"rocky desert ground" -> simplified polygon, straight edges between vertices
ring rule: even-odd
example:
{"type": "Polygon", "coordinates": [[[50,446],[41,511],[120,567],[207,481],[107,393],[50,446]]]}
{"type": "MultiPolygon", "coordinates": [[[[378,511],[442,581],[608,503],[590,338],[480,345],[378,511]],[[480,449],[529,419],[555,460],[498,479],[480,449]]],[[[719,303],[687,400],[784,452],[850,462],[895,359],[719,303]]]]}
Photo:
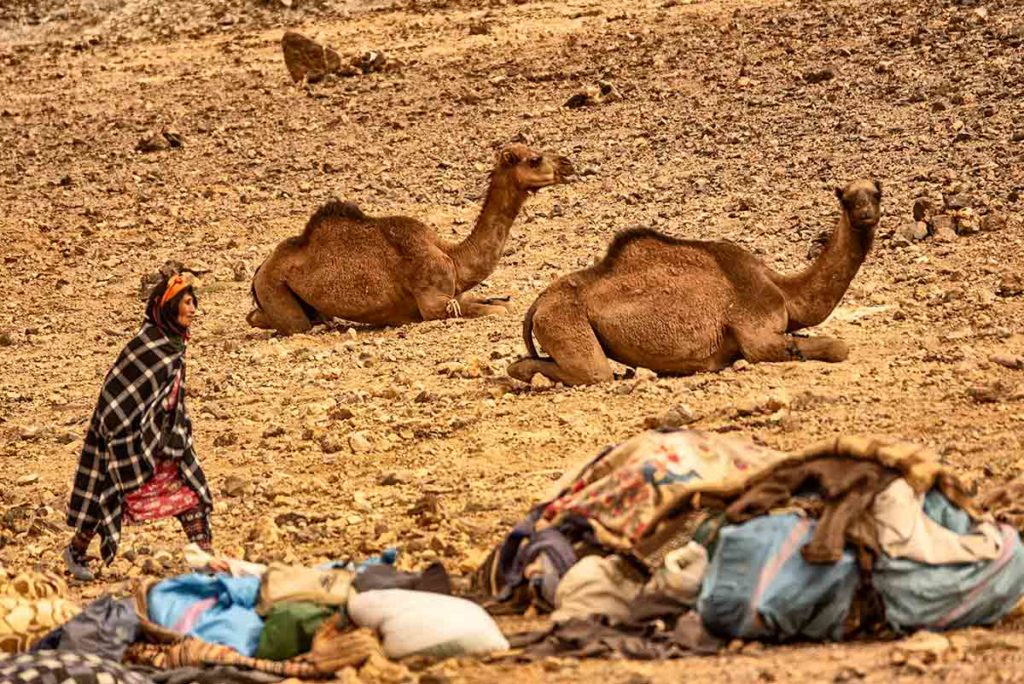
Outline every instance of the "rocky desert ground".
{"type": "MultiPolygon", "coordinates": [[[[440,559],[453,574],[464,575],[567,467],[650,425],[673,424],[740,433],[784,450],[841,432],[892,434],[932,445],[962,474],[982,485],[1024,473],[1024,260],[1020,214],[1024,180],[1024,7],[1019,0],[514,0],[400,0],[394,3],[333,0],[165,0],[7,0],[0,5],[0,561],[8,570],[57,566],[66,535],[62,514],[83,436],[104,373],[140,322],[146,278],[171,259],[205,271],[188,359],[188,391],[198,453],[218,497],[213,525],[217,547],[237,556],[311,563],[400,547],[403,568],[440,559]],[[874,249],[839,307],[817,332],[843,338],[852,350],[846,363],[739,364],[723,373],[669,379],[620,367],[617,382],[585,388],[531,386],[507,379],[503,369],[522,354],[521,315],[552,278],[594,262],[615,232],[640,225],[691,239],[731,239],[783,272],[803,268],[839,215],[833,187],[865,175],[884,183],[883,215],[874,249]],[[569,155],[579,172],[573,183],[540,191],[521,212],[500,266],[478,291],[511,298],[510,315],[375,329],[340,321],[285,339],[246,326],[252,272],[281,239],[299,233],[312,210],[331,197],[357,202],[367,213],[415,215],[452,240],[468,234],[479,208],[497,146],[516,140],[569,155]],[[291,82],[282,57],[281,36],[291,28],[368,67],[308,84],[291,82]],[[576,105],[604,82],[616,97],[576,105]]],[[[1024,634],[1010,626],[952,634],[944,646],[906,659],[892,642],[825,646],[740,644],[722,656],[661,663],[554,661],[531,665],[449,660],[409,676],[425,681],[579,681],[597,677],[620,682],[1024,681],[1024,634]]],[[[97,583],[73,587],[87,599],[141,574],[163,574],[182,568],[176,521],[126,529],[122,554],[97,583]]]]}

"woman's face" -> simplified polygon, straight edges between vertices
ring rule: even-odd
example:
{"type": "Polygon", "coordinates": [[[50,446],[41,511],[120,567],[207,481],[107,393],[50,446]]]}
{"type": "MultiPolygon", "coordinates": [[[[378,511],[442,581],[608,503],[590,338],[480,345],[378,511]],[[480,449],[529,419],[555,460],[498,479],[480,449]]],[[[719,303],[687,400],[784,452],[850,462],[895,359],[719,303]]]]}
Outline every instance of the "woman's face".
{"type": "Polygon", "coordinates": [[[181,327],[188,328],[191,323],[196,310],[194,296],[190,293],[186,293],[180,301],[178,309],[178,322],[181,327]]]}

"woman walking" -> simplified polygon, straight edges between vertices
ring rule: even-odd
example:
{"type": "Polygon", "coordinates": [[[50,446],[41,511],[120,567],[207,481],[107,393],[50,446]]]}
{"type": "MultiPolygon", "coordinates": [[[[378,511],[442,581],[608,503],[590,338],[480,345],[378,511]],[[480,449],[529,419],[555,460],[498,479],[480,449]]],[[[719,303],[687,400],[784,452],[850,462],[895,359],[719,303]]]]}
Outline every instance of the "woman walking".
{"type": "Polygon", "coordinates": [[[189,540],[208,550],[211,546],[209,515],[213,505],[210,491],[194,451],[190,418],[185,406],[185,354],[188,332],[197,305],[191,274],[176,274],[162,280],[149,295],[143,327],[124,347],[105,379],[82,449],[68,508],[67,523],[77,531],[63,554],[69,574],[82,581],[96,579],[86,562],[86,552],[92,539],[99,534],[101,555],[105,565],[111,562],[116,554],[123,519],[129,523],[177,516],[189,540]]]}

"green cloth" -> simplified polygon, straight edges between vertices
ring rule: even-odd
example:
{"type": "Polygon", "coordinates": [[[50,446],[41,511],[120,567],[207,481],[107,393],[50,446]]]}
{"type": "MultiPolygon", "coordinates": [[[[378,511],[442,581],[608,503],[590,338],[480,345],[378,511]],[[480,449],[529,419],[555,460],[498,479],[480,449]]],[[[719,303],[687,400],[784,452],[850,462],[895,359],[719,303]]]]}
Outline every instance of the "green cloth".
{"type": "Polygon", "coordinates": [[[283,602],[274,605],[266,617],[255,656],[257,658],[281,661],[306,653],[310,650],[314,635],[324,620],[335,614],[332,608],[309,602],[283,602]]]}

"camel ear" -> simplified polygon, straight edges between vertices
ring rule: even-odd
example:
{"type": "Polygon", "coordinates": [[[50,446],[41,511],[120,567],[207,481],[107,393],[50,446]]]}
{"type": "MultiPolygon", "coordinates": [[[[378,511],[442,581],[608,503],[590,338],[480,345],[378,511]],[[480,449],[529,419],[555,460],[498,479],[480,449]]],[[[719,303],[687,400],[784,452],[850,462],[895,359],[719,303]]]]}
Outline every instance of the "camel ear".
{"type": "Polygon", "coordinates": [[[843,188],[839,186],[836,186],[834,190],[836,196],[841,203],[843,201],[844,191],[843,193],[843,188]]]}
{"type": "Polygon", "coordinates": [[[878,180],[873,179],[873,182],[876,188],[877,192],[878,198],[881,199],[883,193],[882,186],[882,182],[878,180]]]}
{"type": "Polygon", "coordinates": [[[521,161],[519,156],[514,149],[507,147],[499,152],[498,157],[499,161],[502,166],[510,167],[516,165],[521,161]]]}

